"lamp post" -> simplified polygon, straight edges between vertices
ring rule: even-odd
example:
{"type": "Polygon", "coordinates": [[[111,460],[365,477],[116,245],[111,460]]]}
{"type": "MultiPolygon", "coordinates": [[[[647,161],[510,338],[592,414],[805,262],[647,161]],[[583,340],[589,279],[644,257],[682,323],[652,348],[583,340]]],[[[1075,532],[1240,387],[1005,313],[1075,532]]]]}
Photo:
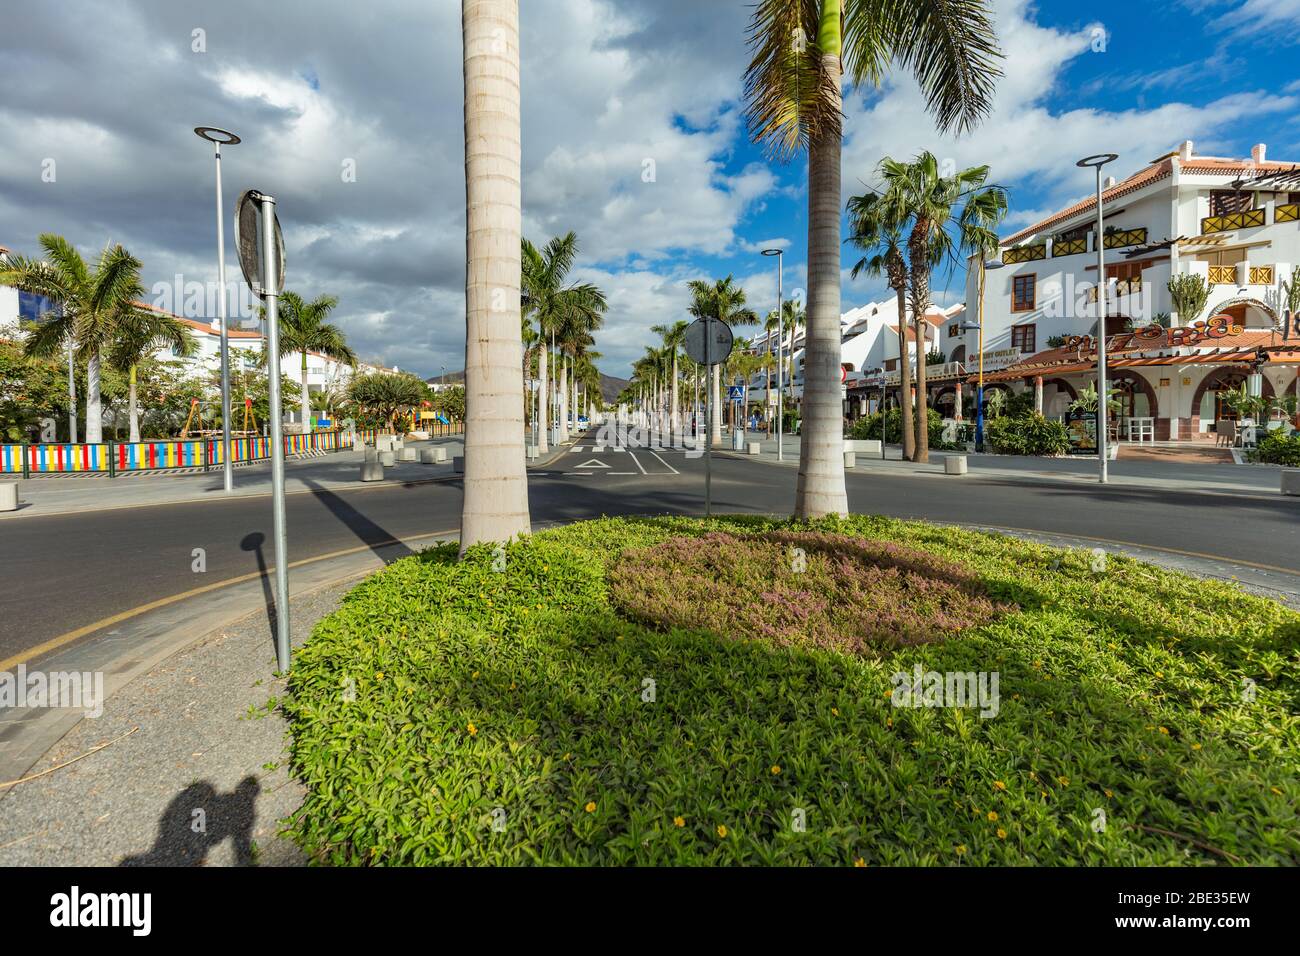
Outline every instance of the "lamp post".
{"type": "Polygon", "coordinates": [[[219,288],[218,313],[220,328],[220,366],[222,409],[222,454],[224,491],[228,493],[233,490],[233,465],[231,460],[230,413],[230,399],[231,395],[224,248],[222,181],[221,168],[221,145],[234,145],[241,142],[240,137],[231,132],[213,127],[197,127],[194,131],[201,138],[213,144],[216,166],[216,198],[218,277],[219,288]]]}
{"type": "Polygon", "coordinates": [[[1101,171],[1104,166],[1118,159],[1118,155],[1113,153],[1091,155],[1078,161],[1076,165],[1081,168],[1094,168],[1096,177],[1096,243],[1098,278],[1097,286],[1098,318],[1096,343],[1097,355],[1098,406],[1097,421],[1097,443],[1099,463],[1099,483],[1108,483],[1108,407],[1106,333],[1106,299],[1107,285],[1104,267],[1104,215],[1101,171]]]}
{"type": "Polygon", "coordinates": [[[881,461],[885,460],[886,456],[885,443],[885,412],[886,386],[883,367],[875,367],[868,369],[864,369],[864,375],[869,376],[876,375],[880,375],[880,382],[881,396],[880,400],[879,411],[881,418],[881,461]]]}
{"type": "Polygon", "coordinates": [[[783,290],[783,249],[772,248],[761,251],[763,256],[775,256],[778,260],[778,309],[777,378],[776,382],[777,394],[777,445],[778,461],[783,461],[783,398],[782,377],[783,355],[783,313],[784,309],[783,290]]]}
{"type": "Polygon", "coordinates": [[[958,327],[964,331],[978,331],[978,367],[976,409],[976,438],[975,447],[977,453],[983,453],[984,449],[984,317],[985,282],[987,272],[1004,268],[1004,263],[999,260],[985,260],[981,255],[978,289],[977,324],[963,323],[958,327]]]}

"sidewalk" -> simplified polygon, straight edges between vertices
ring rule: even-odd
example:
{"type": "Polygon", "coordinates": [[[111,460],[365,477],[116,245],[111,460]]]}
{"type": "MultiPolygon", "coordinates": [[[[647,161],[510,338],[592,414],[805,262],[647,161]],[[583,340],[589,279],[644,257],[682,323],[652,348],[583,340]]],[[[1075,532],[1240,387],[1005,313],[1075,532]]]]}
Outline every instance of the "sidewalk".
{"type": "MultiPolygon", "coordinates": [[[[1118,460],[1109,462],[1109,483],[1117,487],[1157,488],[1169,491],[1276,497],[1280,496],[1280,469],[1272,466],[1131,460],[1118,460]]],[[[969,453],[967,459],[969,476],[982,479],[1018,481],[1053,481],[1096,483],[1098,478],[1097,458],[1045,458],[969,453]]],[[[858,453],[855,472],[928,475],[952,479],[944,474],[944,458],[961,452],[931,451],[929,463],[919,465],[903,460],[900,447],[887,446],[885,459],[858,453]]],[[[746,442],[760,441],[761,451],[756,460],[777,464],[777,441],[750,432],[746,442]]],[[[800,443],[799,436],[783,436],[784,465],[798,467],[800,443]]],[[[732,451],[729,436],[724,436],[724,446],[715,446],[715,452],[754,461],[756,457],[732,451]]]]}
{"type": "MultiPolygon", "coordinates": [[[[219,468],[201,474],[135,474],[113,478],[102,475],[57,475],[19,480],[19,510],[0,514],[0,520],[109,509],[136,507],[243,496],[259,496],[271,494],[271,467],[269,461],[233,469],[234,489],[228,497],[223,490],[223,474],[219,468]]],[[[287,494],[309,492],[321,488],[335,490],[453,478],[452,458],[463,454],[463,438],[451,437],[408,443],[408,447],[421,447],[428,444],[447,448],[448,463],[438,465],[404,462],[385,467],[384,481],[362,485],[358,476],[365,452],[350,449],[315,458],[285,460],[285,485],[287,494]]]]}

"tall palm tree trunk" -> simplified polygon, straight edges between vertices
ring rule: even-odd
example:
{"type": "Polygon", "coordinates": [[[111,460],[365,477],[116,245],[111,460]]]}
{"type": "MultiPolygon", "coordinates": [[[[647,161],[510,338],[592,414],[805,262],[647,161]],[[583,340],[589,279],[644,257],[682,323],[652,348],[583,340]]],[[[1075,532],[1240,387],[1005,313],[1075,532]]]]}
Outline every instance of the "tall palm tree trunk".
{"type": "Polygon", "coordinates": [[[538,431],[538,454],[547,454],[549,450],[548,439],[548,418],[550,398],[550,393],[548,377],[548,351],[543,336],[543,342],[538,351],[538,378],[539,382],[537,415],[538,431]]]}
{"type": "Polygon", "coordinates": [[[721,443],[721,421],[720,390],[721,370],[720,365],[714,364],[711,369],[710,382],[712,417],[709,440],[713,444],[721,443]]]}
{"type": "Polygon", "coordinates": [[[311,432],[311,412],[308,382],[308,363],[307,354],[305,349],[302,353],[301,370],[301,394],[300,398],[303,427],[303,434],[311,432]]]}
{"type": "MultiPolygon", "coordinates": [[[[841,150],[841,130],[837,127],[818,132],[809,147],[809,194],[808,291],[801,449],[794,514],[797,519],[812,519],[826,515],[847,513],[843,450],[843,420],[840,394],[841,150]]],[[[841,108],[840,83],[839,2],[825,0],[819,44],[825,69],[832,78],[834,90],[830,112],[838,118],[841,108]]]]}
{"type": "Polygon", "coordinates": [[[141,442],[137,380],[137,367],[133,364],[129,371],[128,412],[129,422],[129,441],[133,443],[141,442]]]}
{"type": "Polygon", "coordinates": [[[568,359],[562,351],[557,358],[557,364],[559,368],[558,385],[558,408],[557,413],[559,429],[559,442],[567,442],[570,437],[568,422],[569,403],[568,396],[568,359]]]}
{"type": "Polygon", "coordinates": [[[680,430],[680,420],[678,377],[678,364],[676,352],[674,354],[672,362],[671,399],[672,409],[670,422],[672,434],[676,435],[680,430]]]}
{"type": "Polygon", "coordinates": [[[465,471],[461,535],[461,551],[481,542],[502,542],[530,532],[522,411],[522,380],[514,369],[522,346],[520,304],[521,264],[521,146],[518,0],[462,0],[467,218],[465,471]]]}
{"type": "Polygon", "coordinates": [[[103,440],[101,390],[101,359],[98,349],[91,353],[87,363],[86,416],[86,444],[100,444],[103,440]]]}
{"type": "Polygon", "coordinates": [[[913,460],[915,453],[915,434],[911,392],[912,384],[910,355],[907,339],[908,322],[905,291],[901,288],[897,291],[899,319],[898,329],[900,357],[900,420],[903,455],[906,460],[913,460]]]}
{"type": "Polygon", "coordinates": [[[929,305],[929,276],[926,256],[929,236],[929,222],[919,221],[915,226],[909,242],[909,256],[911,264],[913,323],[915,328],[917,359],[917,417],[916,454],[914,460],[919,463],[928,462],[929,439],[928,430],[928,399],[926,387],[926,355],[928,350],[925,330],[926,322],[925,315],[929,305]]]}

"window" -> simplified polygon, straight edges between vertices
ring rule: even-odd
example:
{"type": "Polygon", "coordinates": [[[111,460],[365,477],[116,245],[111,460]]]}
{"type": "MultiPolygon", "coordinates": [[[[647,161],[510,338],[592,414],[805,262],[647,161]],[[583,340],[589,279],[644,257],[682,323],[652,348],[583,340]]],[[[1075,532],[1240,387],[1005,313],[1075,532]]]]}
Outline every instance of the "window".
{"type": "Polygon", "coordinates": [[[1017,348],[1023,353],[1031,353],[1036,351],[1036,326],[1032,324],[1026,324],[1011,327],[1011,342],[1013,348],[1017,348]]]}
{"type": "Polygon", "coordinates": [[[960,323],[953,323],[948,326],[948,335],[950,338],[957,337],[961,335],[960,323]]]}
{"type": "Polygon", "coordinates": [[[1216,217],[1252,209],[1253,195],[1248,192],[1241,192],[1230,190],[1212,190],[1210,194],[1210,217],[1216,217]]]}
{"type": "Polygon", "coordinates": [[[884,365],[886,371],[895,371],[898,367],[898,359],[886,359],[884,365]]]}
{"type": "Polygon", "coordinates": [[[1013,281],[1012,312],[1032,311],[1035,307],[1036,274],[1014,276],[1013,281]]]}

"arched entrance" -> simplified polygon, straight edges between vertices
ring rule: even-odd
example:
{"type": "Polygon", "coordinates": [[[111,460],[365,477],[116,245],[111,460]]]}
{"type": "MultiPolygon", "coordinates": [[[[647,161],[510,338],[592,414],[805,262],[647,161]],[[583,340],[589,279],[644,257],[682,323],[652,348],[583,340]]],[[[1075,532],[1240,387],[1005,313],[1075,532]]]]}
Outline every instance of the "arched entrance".
{"type": "Polygon", "coordinates": [[[949,385],[940,388],[933,399],[932,405],[944,418],[956,418],[956,386],[949,385]]]}
{"type": "Polygon", "coordinates": [[[1272,329],[1279,323],[1276,309],[1259,299],[1245,296],[1239,296],[1229,299],[1209,310],[1210,317],[1225,314],[1232,317],[1233,323],[1247,329],[1272,329]]]}
{"type": "Polygon", "coordinates": [[[1158,400],[1154,390],[1146,379],[1140,375],[1126,371],[1115,371],[1109,376],[1115,399],[1119,401],[1121,406],[1117,416],[1121,418],[1138,417],[1159,418],[1158,400]]]}
{"type": "MultiPolygon", "coordinates": [[[[1206,376],[1198,386],[1193,396],[1192,407],[1194,428],[1201,432],[1200,422],[1212,423],[1222,420],[1236,420],[1237,413],[1223,402],[1224,393],[1240,389],[1252,372],[1248,366],[1226,366],[1218,369],[1206,376]]],[[[1274,388],[1266,375],[1262,380],[1262,393],[1265,398],[1274,397],[1274,388]]]]}

